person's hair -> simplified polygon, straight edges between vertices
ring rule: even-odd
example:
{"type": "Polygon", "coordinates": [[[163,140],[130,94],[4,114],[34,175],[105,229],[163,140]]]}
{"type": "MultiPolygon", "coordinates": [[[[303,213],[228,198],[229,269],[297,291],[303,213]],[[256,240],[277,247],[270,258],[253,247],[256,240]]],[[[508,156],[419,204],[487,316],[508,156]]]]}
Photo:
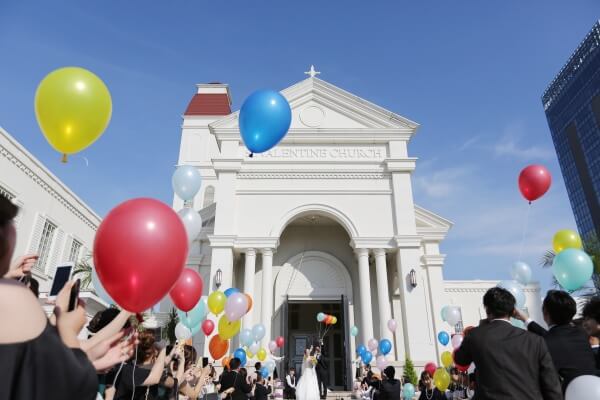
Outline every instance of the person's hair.
{"type": "Polygon", "coordinates": [[[289,368],[288,371],[289,372],[294,371],[295,373],[295,370],[296,372],[295,367],[294,368],[293,366],[289,368]]]}
{"type": "MultiPolygon", "coordinates": [[[[184,369],[187,370],[191,367],[191,365],[195,363],[197,358],[197,354],[196,349],[192,346],[186,344],[183,348],[184,353],[185,361],[184,369]]],[[[173,362],[173,369],[176,370],[179,366],[179,359],[174,359],[173,362]]]]}
{"type": "Polygon", "coordinates": [[[153,333],[149,331],[144,331],[139,333],[138,338],[139,342],[137,352],[137,363],[140,364],[146,361],[152,357],[155,353],[155,338],[153,333]]]}
{"type": "Polygon", "coordinates": [[[588,301],[584,307],[582,313],[583,318],[588,318],[593,319],[599,323],[600,323],[600,296],[595,296],[588,301]]]}
{"type": "MultiPolygon", "coordinates": [[[[120,311],[119,309],[112,307],[107,309],[97,312],[88,324],[87,329],[90,333],[94,334],[98,332],[105,327],[116,318],[120,311]]],[[[129,320],[124,327],[125,328],[129,328],[129,320]]]]}
{"type": "Polygon", "coordinates": [[[459,374],[459,370],[455,367],[452,367],[450,370],[450,375],[454,375],[453,374],[457,375],[459,374]]]}
{"type": "Polygon", "coordinates": [[[231,371],[235,370],[239,368],[241,364],[241,360],[239,358],[235,357],[229,361],[229,368],[231,371]]]}
{"type": "Polygon", "coordinates": [[[261,362],[259,361],[260,362],[256,362],[254,366],[254,367],[256,370],[260,370],[262,366],[261,362]]]}
{"type": "Polygon", "coordinates": [[[427,371],[423,371],[420,376],[420,378],[418,382],[418,389],[421,391],[425,389],[425,382],[423,382],[427,379],[432,379],[431,375],[427,371]]]}
{"type": "Polygon", "coordinates": [[[246,368],[243,367],[239,369],[241,370],[239,371],[242,376],[247,376],[247,372],[246,368]]]}
{"type": "Polygon", "coordinates": [[[549,290],[543,302],[542,308],[549,316],[553,324],[562,325],[570,323],[577,312],[577,306],[575,301],[566,291],[553,290],[549,290]]]}
{"type": "Polygon", "coordinates": [[[32,277],[30,277],[29,280],[29,287],[30,289],[36,297],[39,297],[39,281],[36,279],[32,277]]]}
{"type": "Polygon", "coordinates": [[[395,375],[395,369],[393,366],[389,366],[385,368],[383,372],[388,379],[390,380],[394,379],[395,375]]]}
{"type": "Polygon", "coordinates": [[[423,381],[427,378],[431,379],[431,375],[426,371],[424,371],[421,373],[420,380],[423,381]]]}
{"type": "Polygon", "coordinates": [[[493,287],[486,292],[483,298],[483,303],[489,316],[496,318],[503,318],[511,315],[514,310],[516,301],[513,295],[508,290],[498,287],[493,287]]]}
{"type": "MultiPolygon", "coordinates": [[[[8,252],[9,251],[8,244],[7,230],[5,229],[12,221],[18,213],[18,207],[15,205],[7,198],[4,195],[0,195],[0,260],[4,259],[8,252]]],[[[0,277],[4,275],[8,271],[0,271],[0,277]]]]}

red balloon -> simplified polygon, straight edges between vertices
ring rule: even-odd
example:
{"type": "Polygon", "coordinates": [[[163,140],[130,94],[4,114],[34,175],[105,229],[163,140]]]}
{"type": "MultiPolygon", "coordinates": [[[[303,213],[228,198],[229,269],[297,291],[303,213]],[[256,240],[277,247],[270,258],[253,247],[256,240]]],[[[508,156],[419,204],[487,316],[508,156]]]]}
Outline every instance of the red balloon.
{"type": "Polygon", "coordinates": [[[201,325],[201,327],[205,335],[208,336],[212,333],[215,327],[215,325],[213,321],[209,319],[206,319],[201,325]]]}
{"type": "Polygon", "coordinates": [[[434,374],[437,369],[437,365],[435,363],[431,362],[430,362],[425,365],[424,370],[429,373],[429,374],[432,378],[434,374]]]}
{"type": "Polygon", "coordinates": [[[276,338],[276,343],[279,348],[283,347],[284,343],[284,338],[281,336],[280,336],[276,338]]]}
{"type": "Polygon", "coordinates": [[[197,304],[201,297],[203,288],[203,282],[201,277],[197,271],[189,268],[185,268],[177,281],[169,293],[171,299],[178,309],[186,312],[192,310],[197,304]]]}
{"type": "Polygon", "coordinates": [[[128,311],[139,313],[151,308],[166,295],[181,275],[187,258],[188,242],[186,231],[178,215],[167,205],[157,200],[146,198],[128,200],[111,210],[100,225],[95,237],[93,255],[97,274],[103,286],[116,303],[128,311]]]}
{"type": "Polygon", "coordinates": [[[547,192],[551,185],[552,179],[551,175],[547,168],[541,165],[529,165],[521,171],[518,181],[519,188],[524,198],[531,202],[543,196],[547,192]]]}

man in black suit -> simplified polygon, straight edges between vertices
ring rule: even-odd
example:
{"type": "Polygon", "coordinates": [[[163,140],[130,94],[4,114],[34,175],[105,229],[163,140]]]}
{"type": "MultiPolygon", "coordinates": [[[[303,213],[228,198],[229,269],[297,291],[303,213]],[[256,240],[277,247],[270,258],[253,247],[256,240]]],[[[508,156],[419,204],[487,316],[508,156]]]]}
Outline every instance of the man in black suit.
{"type": "Polygon", "coordinates": [[[270,384],[266,383],[264,378],[263,378],[260,374],[254,390],[254,400],[268,400],[268,395],[272,393],[272,388],[270,384]]]}
{"type": "MultiPolygon", "coordinates": [[[[317,346],[315,350],[315,356],[317,360],[317,363],[315,367],[315,371],[317,375],[318,384],[319,386],[320,398],[325,400],[327,396],[328,376],[328,366],[324,356],[321,351],[321,347],[317,346]]],[[[323,343],[321,340],[321,346],[323,343]]]]}
{"type": "MultiPolygon", "coordinates": [[[[600,338],[600,297],[596,296],[589,300],[589,302],[585,305],[582,313],[583,315],[583,327],[587,334],[596,338],[600,338]]],[[[600,368],[600,351],[595,351],[596,359],[596,365],[599,370],[600,368]]]]}
{"type": "Polygon", "coordinates": [[[595,358],[587,337],[583,330],[570,324],[577,311],[576,302],[567,292],[555,290],[549,290],[542,304],[543,318],[550,329],[547,330],[526,316],[522,311],[515,309],[514,317],[526,323],[528,330],[544,338],[556,369],[562,380],[563,390],[575,378],[582,375],[595,375],[597,371],[595,358]]]}
{"type": "Polygon", "coordinates": [[[224,373],[221,377],[221,386],[218,393],[227,393],[226,399],[231,400],[247,400],[247,394],[251,392],[252,386],[247,383],[246,377],[240,374],[240,368],[241,362],[237,357],[230,360],[229,365],[230,371],[224,373]]]}
{"type": "Polygon", "coordinates": [[[476,376],[477,388],[474,400],[563,400],[559,378],[543,338],[511,325],[510,319],[515,307],[515,299],[511,293],[502,288],[494,287],[487,291],[483,299],[488,319],[481,321],[480,326],[471,330],[466,336],[462,344],[455,352],[455,362],[460,365],[470,365],[473,361],[476,366],[476,376]]]}
{"type": "Polygon", "coordinates": [[[395,369],[393,366],[389,366],[384,369],[382,378],[384,380],[375,380],[370,383],[370,386],[373,386],[378,392],[377,400],[396,400],[400,399],[401,392],[402,386],[401,382],[395,378],[395,369]]]}

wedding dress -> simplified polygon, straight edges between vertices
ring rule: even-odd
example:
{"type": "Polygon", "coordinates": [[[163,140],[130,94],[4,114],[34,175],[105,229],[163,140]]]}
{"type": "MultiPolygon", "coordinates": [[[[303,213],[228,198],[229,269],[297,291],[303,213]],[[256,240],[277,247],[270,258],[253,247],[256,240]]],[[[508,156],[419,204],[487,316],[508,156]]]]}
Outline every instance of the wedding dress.
{"type": "Polygon", "coordinates": [[[320,395],[318,381],[315,369],[313,364],[309,358],[305,358],[302,367],[302,373],[300,378],[296,386],[296,400],[320,400],[320,395]]]}

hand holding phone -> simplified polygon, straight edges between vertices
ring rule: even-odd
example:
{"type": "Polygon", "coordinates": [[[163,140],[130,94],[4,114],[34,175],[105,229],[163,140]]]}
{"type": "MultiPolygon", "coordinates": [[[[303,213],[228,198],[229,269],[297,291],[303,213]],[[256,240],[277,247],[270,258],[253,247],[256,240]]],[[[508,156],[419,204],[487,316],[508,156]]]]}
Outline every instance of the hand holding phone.
{"type": "Polygon", "coordinates": [[[72,271],[74,267],[74,263],[70,262],[66,263],[63,263],[57,266],[50,291],[48,297],[49,300],[55,299],[58,294],[69,280],[70,280],[72,275],[72,271]]]}
{"type": "Polygon", "coordinates": [[[77,306],[79,301],[80,283],[81,283],[80,279],[77,279],[71,288],[69,299],[68,310],[70,312],[74,310],[77,306]]]}

